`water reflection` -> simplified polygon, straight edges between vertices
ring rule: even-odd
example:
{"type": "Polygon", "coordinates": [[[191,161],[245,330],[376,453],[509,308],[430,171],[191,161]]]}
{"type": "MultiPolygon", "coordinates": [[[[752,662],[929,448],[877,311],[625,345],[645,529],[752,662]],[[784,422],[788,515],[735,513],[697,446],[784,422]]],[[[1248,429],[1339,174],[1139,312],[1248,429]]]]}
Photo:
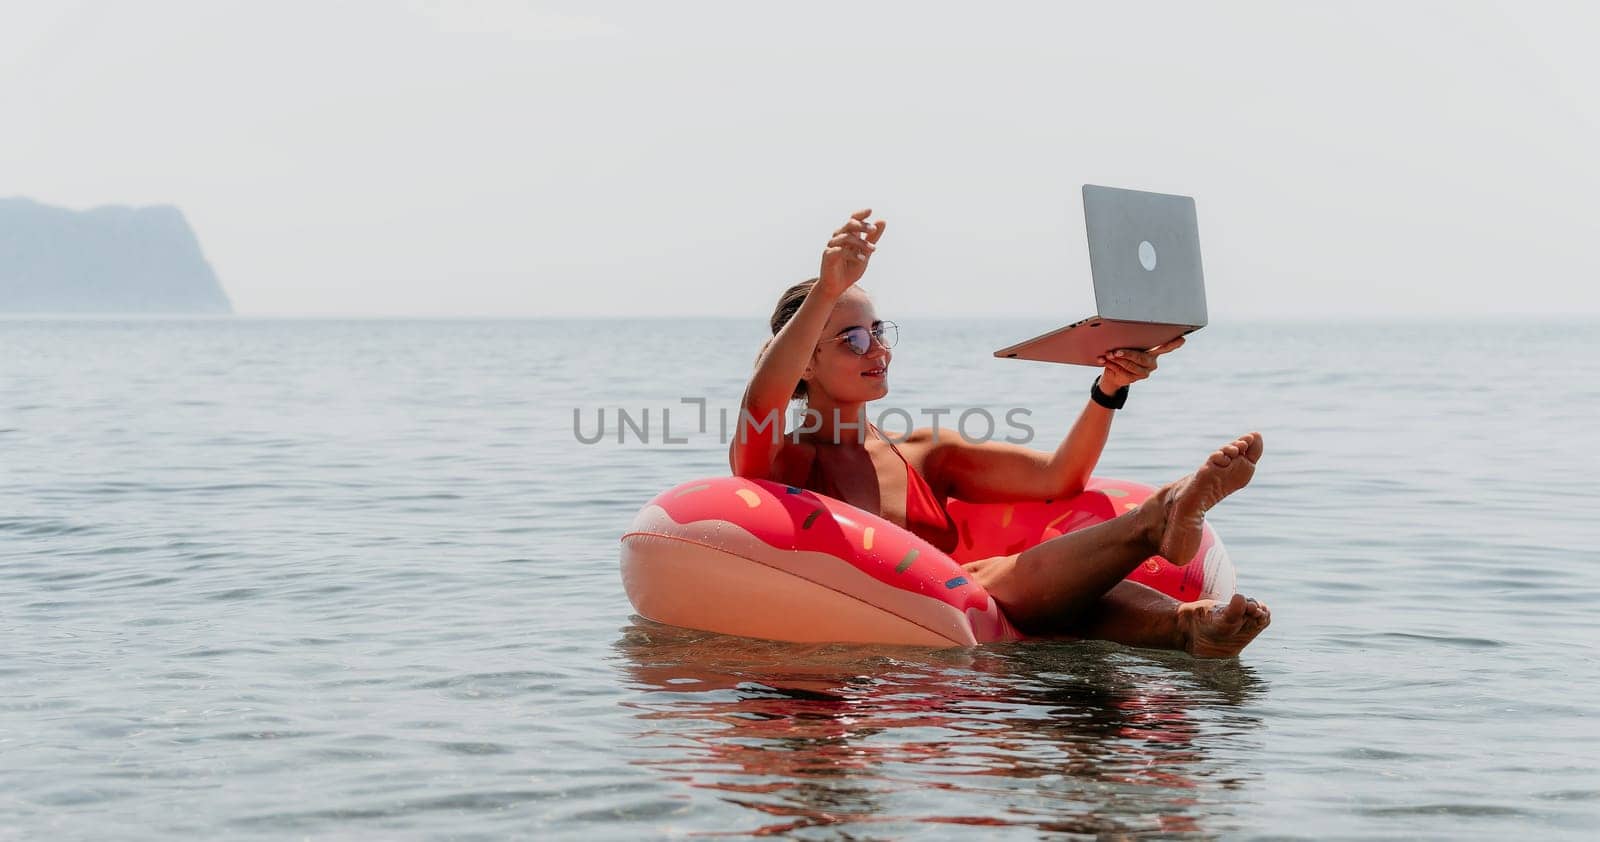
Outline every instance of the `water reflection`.
{"type": "Polygon", "coordinates": [[[929,822],[1030,827],[1053,832],[1216,832],[1227,828],[1236,791],[1255,776],[1246,764],[1260,720],[1244,704],[1265,691],[1265,684],[1239,661],[1205,662],[1099,644],[1036,644],[956,650],[782,644],[687,631],[636,619],[615,645],[621,667],[637,694],[624,702],[643,724],[630,751],[636,764],[659,769],[665,779],[720,793],[720,802],[737,807],[724,826],[728,833],[765,835],[822,826],[869,825],[875,833],[929,822]],[[756,827],[734,826],[745,809],[762,814],[756,827]]]}

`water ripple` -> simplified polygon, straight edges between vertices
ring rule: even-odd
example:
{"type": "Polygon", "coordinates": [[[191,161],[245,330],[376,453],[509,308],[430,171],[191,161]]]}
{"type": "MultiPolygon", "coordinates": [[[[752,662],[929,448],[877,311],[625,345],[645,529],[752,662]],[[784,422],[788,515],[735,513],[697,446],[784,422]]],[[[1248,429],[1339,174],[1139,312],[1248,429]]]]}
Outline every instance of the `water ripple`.
{"type": "MultiPolygon", "coordinates": [[[[665,486],[727,469],[714,413],[736,401],[765,325],[752,322],[61,321],[7,323],[0,358],[19,361],[0,401],[6,482],[0,484],[0,757],[8,830],[21,838],[231,836],[535,838],[789,835],[808,838],[993,837],[1586,837],[1600,822],[1600,740],[1592,727],[1597,680],[1593,496],[1600,446],[1591,423],[1600,375],[1600,332],[1588,326],[1505,325],[1490,334],[1444,326],[1212,325],[1145,384],[1118,424],[1098,471],[1155,483],[1178,477],[1227,435],[1262,428],[1270,447],[1255,484],[1208,515],[1239,567],[1242,588],[1273,605],[1274,627],[1239,660],[1209,662],[1104,644],[1048,643],[950,651],[772,644],[671,629],[632,617],[617,574],[617,536],[639,505],[665,486]],[[683,446],[574,442],[571,409],[667,407],[700,390],[710,399],[710,432],[683,446]],[[1561,405],[1529,404],[1526,394],[1564,394],[1561,405]]],[[[984,350],[1047,326],[965,321],[921,324],[896,351],[898,405],[1029,406],[1044,447],[1082,410],[1081,372],[997,363],[984,350]]]]}

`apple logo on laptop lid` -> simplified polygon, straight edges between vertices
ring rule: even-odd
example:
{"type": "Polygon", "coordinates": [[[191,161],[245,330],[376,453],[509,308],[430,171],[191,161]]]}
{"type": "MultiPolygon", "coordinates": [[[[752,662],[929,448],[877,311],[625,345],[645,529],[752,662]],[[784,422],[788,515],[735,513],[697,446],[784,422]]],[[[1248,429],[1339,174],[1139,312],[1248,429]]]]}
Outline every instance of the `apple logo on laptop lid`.
{"type": "Polygon", "coordinates": [[[1154,246],[1147,240],[1139,242],[1138,251],[1138,255],[1141,264],[1146,271],[1153,271],[1157,265],[1157,255],[1154,246]]]}

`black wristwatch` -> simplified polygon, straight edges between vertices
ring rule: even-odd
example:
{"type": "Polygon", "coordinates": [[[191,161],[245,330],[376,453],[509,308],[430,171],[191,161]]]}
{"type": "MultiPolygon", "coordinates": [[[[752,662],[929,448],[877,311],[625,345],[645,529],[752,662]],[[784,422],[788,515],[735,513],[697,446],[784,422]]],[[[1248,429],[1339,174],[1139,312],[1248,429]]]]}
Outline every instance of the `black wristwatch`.
{"type": "Polygon", "coordinates": [[[1129,386],[1123,386],[1111,395],[1104,394],[1099,387],[1101,377],[1097,377],[1091,387],[1091,399],[1100,406],[1113,410],[1124,408],[1129,392],[1129,386]]]}

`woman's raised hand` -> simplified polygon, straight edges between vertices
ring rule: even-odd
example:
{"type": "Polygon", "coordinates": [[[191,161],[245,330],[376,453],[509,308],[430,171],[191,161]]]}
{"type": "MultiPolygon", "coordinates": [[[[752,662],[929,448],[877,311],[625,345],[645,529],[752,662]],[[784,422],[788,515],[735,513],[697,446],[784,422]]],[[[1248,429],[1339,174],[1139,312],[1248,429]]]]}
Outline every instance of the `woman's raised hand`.
{"type": "Polygon", "coordinates": [[[1183,336],[1164,344],[1145,351],[1133,349],[1118,349],[1098,358],[1097,361],[1105,367],[1100,377],[1100,391],[1109,395],[1130,384],[1147,378],[1156,370],[1160,356],[1182,347],[1185,342],[1183,336]]]}
{"type": "Polygon", "coordinates": [[[872,210],[862,209],[852,214],[849,220],[834,232],[823,254],[819,276],[819,287],[826,292],[837,296],[860,280],[886,226],[883,220],[867,222],[872,210]]]}

